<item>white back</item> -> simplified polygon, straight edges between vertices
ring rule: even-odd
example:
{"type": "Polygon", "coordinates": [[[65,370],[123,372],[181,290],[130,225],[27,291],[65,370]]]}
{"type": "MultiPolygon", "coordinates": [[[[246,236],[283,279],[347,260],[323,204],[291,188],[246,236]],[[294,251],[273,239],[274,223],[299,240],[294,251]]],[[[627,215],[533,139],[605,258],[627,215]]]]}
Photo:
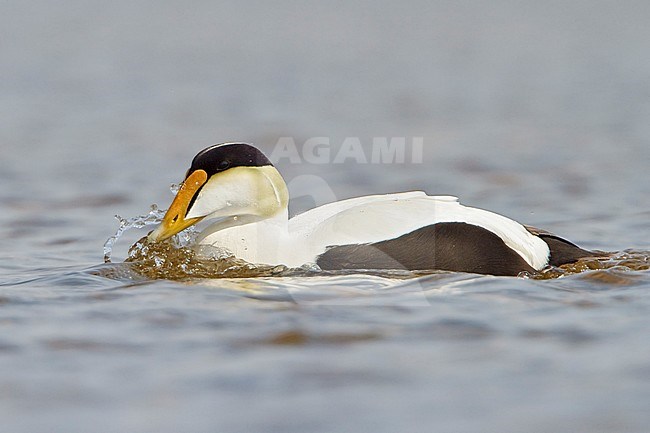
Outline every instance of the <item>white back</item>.
{"type": "Polygon", "coordinates": [[[548,246],[544,241],[528,232],[521,224],[498,214],[479,209],[462,206],[456,197],[448,196],[428,196],[422,192],[411,192],[406,193],[364,197],[338,202],[333,206],[328,205],[317,208],[295,217],[289,221],[289,234],[293,245],[302,244],[290,255],[299,254],[303,257],[297,260],[317,256],[325,251],[327,246],[376,242],[395,238],[426,226],[443,222],[463,222],[485,228],[499,236],[507,245],[519,254],[535,269],[541,269],[547,264],[549,253],[548,246]]]}

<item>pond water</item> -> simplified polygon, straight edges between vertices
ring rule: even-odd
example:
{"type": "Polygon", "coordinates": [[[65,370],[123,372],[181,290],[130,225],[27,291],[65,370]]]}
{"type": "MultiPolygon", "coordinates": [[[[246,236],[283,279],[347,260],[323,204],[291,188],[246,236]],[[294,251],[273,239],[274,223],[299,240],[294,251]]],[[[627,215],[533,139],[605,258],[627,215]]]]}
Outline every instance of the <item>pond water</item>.
{"type": "Polygon", "coordinates": [[[0,419],[6,432],[175,432],[182,431],[359,432],[428,431],[445,432],[646,432],[650,423],[650,116],[650,3],[589,1],[411,2],[407,5],[387,1],[330,3],[205,1],[188,4],[144,1],[107,2],[5,2],[1,15],[0,149],[0,419]],[[280,157],[275,163],[291,187],[293,214],[333,199],[417,189],[459,196],[464,204],[491,210],[565,237],[584,247],[616,252],[618,257],[599,268],[545,280],[459,274],[268,274],[243,278],[175,278],[123,262],[129,249],[148,229],[127,231],[116,243],[110,263],[103,263],[103,244],[117,229],[116,213],[125,218],[146,214],[154,203],[164,210],[172,200],[168,185],[181,180],[195,152],[214,142],[251,141],[270,155],[287,136],[300,148],[311,137],[328,137],[333,158],[317,162],[280,157]],[[424,142],[421,161],[377,163],[333,159],[350,136],[370,154],[374,137],[397,137],[424,142]]]}

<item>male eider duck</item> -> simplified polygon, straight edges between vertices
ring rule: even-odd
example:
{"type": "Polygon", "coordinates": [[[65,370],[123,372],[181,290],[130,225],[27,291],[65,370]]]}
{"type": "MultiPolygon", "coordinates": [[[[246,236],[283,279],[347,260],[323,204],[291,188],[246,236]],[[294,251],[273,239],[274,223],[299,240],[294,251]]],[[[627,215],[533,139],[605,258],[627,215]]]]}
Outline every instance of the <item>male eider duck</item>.
{"type": "Polygon", "coordinates": [[[321,206],[288,219],[288,190],[283,178],[266,156],[254,146],[243,143],[224,143],[208,147],[196,155],[174,200],[161,223],[149,236],[149,241],[162,241],[203,220],[214,221],[198,236],[197,245],[204,251],[214,248],[250,263],[294,267],[316,263],[322,270],[369,270],[373,269],[440,270],[509,276],[515,276],[523,272],[535,273],[550,265],[559,266],[594,254],[550,233],[526,226],[496,213],[461,205],[454,196],[430,196],[421,191],[359,197],[340,201],[321,206]]]}

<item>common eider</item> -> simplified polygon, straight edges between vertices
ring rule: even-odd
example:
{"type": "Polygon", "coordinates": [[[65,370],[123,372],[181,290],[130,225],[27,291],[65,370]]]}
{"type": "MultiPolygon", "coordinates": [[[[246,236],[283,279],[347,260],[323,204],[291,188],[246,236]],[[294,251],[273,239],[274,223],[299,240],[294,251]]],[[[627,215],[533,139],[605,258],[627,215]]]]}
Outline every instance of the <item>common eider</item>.
{"type": "Polygon", "coordinates": [[[378,269],[423,270],[440,270],[510,276],[516,276],[523,272],[535,273],[550,265],[559,266],[595,254],[550,233],[524,225],[496,213],[461,205],[455,196],[430,196],[420,191],[359,197],[326,204],[288,219],[289,196],[286,184],[279,172],[262,152],[252,145],[244,143],[224,143],[208,147],[195,156],[177,194],[160,225],[149,236],[149,241],[162,241],[205,219],[213,222],[198,235],[197,244],[203,251],[213,249],[230,254],[249,263],[295,267],[314,263],[324,270],[374,270],[378,269]]]}

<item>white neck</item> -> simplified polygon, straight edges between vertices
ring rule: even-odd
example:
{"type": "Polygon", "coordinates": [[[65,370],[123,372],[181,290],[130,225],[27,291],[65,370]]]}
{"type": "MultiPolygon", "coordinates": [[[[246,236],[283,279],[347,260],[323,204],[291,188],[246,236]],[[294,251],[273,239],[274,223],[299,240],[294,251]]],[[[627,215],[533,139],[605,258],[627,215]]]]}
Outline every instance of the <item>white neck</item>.
{"type": "Polygon", "coordinates": [[[228,217],[214,223],[201,232],[196,244],[204,246],[208,245],[218,253],[226,252],[250,263],[282,263],[282,258],[286,256],[288,233],[288,211],[286,208],[272,217],[265,218],[254,215],[248,215],[228,217]]]}

